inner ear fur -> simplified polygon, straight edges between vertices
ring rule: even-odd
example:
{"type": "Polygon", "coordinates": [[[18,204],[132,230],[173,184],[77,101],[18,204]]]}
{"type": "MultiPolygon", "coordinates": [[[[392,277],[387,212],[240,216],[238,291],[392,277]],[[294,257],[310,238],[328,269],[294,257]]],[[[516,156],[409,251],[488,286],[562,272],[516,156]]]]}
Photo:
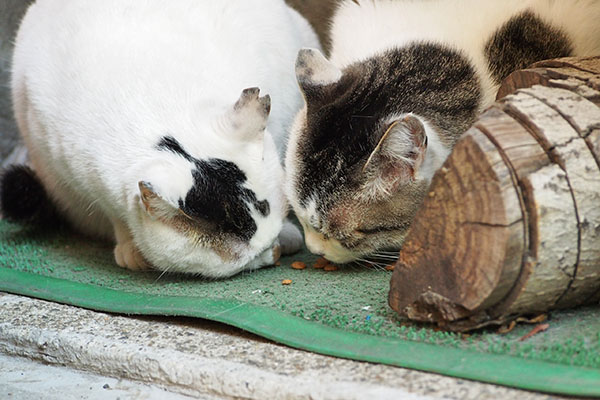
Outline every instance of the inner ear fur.
{"type": "Polygon", "coordinates": [[[427,138],[424,124],[413,114],[408,114],[393,121],[388,125],[381,138],[362,168],[362,173],[366,175],[366,181],[365,188],[369,198],[379,197],[391,194],[397,190],[401,183],[405,182],[414,181],[417,172],[423,162],[427,147],[427,138]]]}
{"type": "Polygon", "coordinates": [[[146,213],[154,219],[163,220],[170,219],[181,214],[181,210],[179,208],[175,207],[165,200],[156,192],[151,183],[144,181],[139,181],[138,185],[140,193],[140,199],[146,213]]]}
{"type": "Polygon", "coordinates": [[[271,108],[271,99],[268,94],[264,96],[260,97],[260,89],[256,87],[248,88],[243,90],[239,98],[227,113],[227,117],[230,122],[232,134],[241,140],[248,141],[262,140],[263,138],[271,108]]]}

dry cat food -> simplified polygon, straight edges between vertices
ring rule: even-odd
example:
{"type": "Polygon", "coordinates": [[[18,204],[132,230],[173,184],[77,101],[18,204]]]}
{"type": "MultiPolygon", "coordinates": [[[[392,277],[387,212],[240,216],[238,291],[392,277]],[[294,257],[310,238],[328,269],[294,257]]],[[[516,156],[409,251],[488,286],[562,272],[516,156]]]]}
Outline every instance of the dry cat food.
{"type": "MultiPolygon", "coordinates": [[[[334,271],[338,270],[338,266],[329,262],[326,258],[321,257],[316,260],[317,261],[313,264],[313,268],[318,269],[323,269],[326,271],[334,271]]],[[[306,268],[306,264],[301,261],[295,261],[291,264],[291,268],[301,270],[306,268]]]]}
{"type": "Polygon", "coordinates": [[[292,280],[290,279],[285,279],[282,281],[282,285],[290,285],[292,282],[292,280]]]}
{"type": "Polygon", "coordinates": [[[298,261],[294,261],[296,262],[292,262],[291,267],[294,269],[301,270],[306,268],[306,264],[304,262],[298,261]]]}
{"type": "Polygon", "coordinates": [[[326,259],[322,257],[319,257],[316,261],[313,267],[317,269],[321,269],[325,267],[325,266],[329,264],[329,261],[326,259]]]}

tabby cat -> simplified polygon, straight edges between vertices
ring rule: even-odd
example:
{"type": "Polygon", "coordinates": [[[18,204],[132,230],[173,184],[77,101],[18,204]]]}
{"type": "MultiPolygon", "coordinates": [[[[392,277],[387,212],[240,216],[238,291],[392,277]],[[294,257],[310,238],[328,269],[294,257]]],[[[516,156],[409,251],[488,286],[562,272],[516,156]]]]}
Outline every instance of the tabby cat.
{"type": "Polygon", "coordinates": [[[305,106],[297,115],[292,131],[286,159],[286,193],[303,227],[308,249],[334,262],[342,263],[377,255],[387,257],[400,247],[435,172],[440,167],[459,138],[483,110],[492,104],[501,81],[512,72],[539,60],[567,56],[600,55],[600,0],[433,0],[429,1],[367,0],[346,0],[339,5],[332,24],[332,48],[329,61],[317,49],[304,49],[299,52],[296,64],[296,75],[305,99],[305,106]]]}

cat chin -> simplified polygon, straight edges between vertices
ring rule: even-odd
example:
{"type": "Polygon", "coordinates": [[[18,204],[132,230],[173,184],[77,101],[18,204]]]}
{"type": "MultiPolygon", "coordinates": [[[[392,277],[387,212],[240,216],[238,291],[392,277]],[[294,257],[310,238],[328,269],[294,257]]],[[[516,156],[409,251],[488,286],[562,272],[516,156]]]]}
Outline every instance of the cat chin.
{"type": "Polygon", "coordinates": [[[331,238],[326,238],[321,234],[309,228],[305,228],[305,242],[307,247],[312,253],[321,255],[330,261],[341,264],[354,261],[361,255],[345,248],[338,240],[331,238]]]}
{"type": "Polygon", "coordinates": [[[261,251],[257,252],[253,249],[246,248],[234,250],[235,254],[225,255],[221,250],[208,247],[201,247],[188,243],[183,244],[183,242],[158,245],[154,242],[144,244],[140,247],[151,265],[159,271],[196,275],[215,279],[228,277],[245,270],[252,270],[274,264],[278,261],[281,254],[278,242],[276,240],[272,245],[261,251]]]}
{"type": "Polygon", "coordinates": [[[258,229],[263,232],[260,242],[254,240],[249,243],[225,239],[211,243],[204,243],[196,241],[190,234],[184,234],[163,222],[143,216],[140,222],[131,225],[137,227],[132,231],[133,240],[140,252],[153,268],[160,271],[198,275],[209,278],[226,278],[244,270],[256,269],[276,263],[281,254],[277,237],[281,224],[270,224],[265,221],[260,225],[269,225],[258,229]]]}

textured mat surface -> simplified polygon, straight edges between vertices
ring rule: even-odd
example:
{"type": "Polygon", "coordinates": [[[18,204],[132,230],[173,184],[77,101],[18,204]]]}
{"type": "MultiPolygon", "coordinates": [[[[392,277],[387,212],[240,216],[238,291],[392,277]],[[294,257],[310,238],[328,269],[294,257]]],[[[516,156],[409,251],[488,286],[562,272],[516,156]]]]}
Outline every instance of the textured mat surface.
{"type": "Polygon", "coordinates": [[[439,331],[401,321],[386,304],[391,272],[360,267],[344,268],[330,272],[312,268],[315,257],[305,252],[282,260],[282,265],[236,276],[227,280],[213,281],[176,275],[162,275],[157,272],[134,273],[113,265],[111,245],[86,240],[69,233],[43,233],[0,221],[0,290],[41,298],[98,310],[132,314],[177,315],[200,317],[230,324],[284,344],[328,355],[400,366],[527,389],[584,396],[600,396],[600,307],[589,307],[571,311],[556,312],[550,315],[549,329],[523,341],[518,340],[532,329],[532,325],[518,325],[511,333],[499,334],[494,331],[481,331],[468,336],[439,331]],[[303,270],[294,270],[289,265],[296,260],[304,260],[309,266],[303,270]],[[291,285],[282,285],[283,279],[292,279],[291,285]]]}

